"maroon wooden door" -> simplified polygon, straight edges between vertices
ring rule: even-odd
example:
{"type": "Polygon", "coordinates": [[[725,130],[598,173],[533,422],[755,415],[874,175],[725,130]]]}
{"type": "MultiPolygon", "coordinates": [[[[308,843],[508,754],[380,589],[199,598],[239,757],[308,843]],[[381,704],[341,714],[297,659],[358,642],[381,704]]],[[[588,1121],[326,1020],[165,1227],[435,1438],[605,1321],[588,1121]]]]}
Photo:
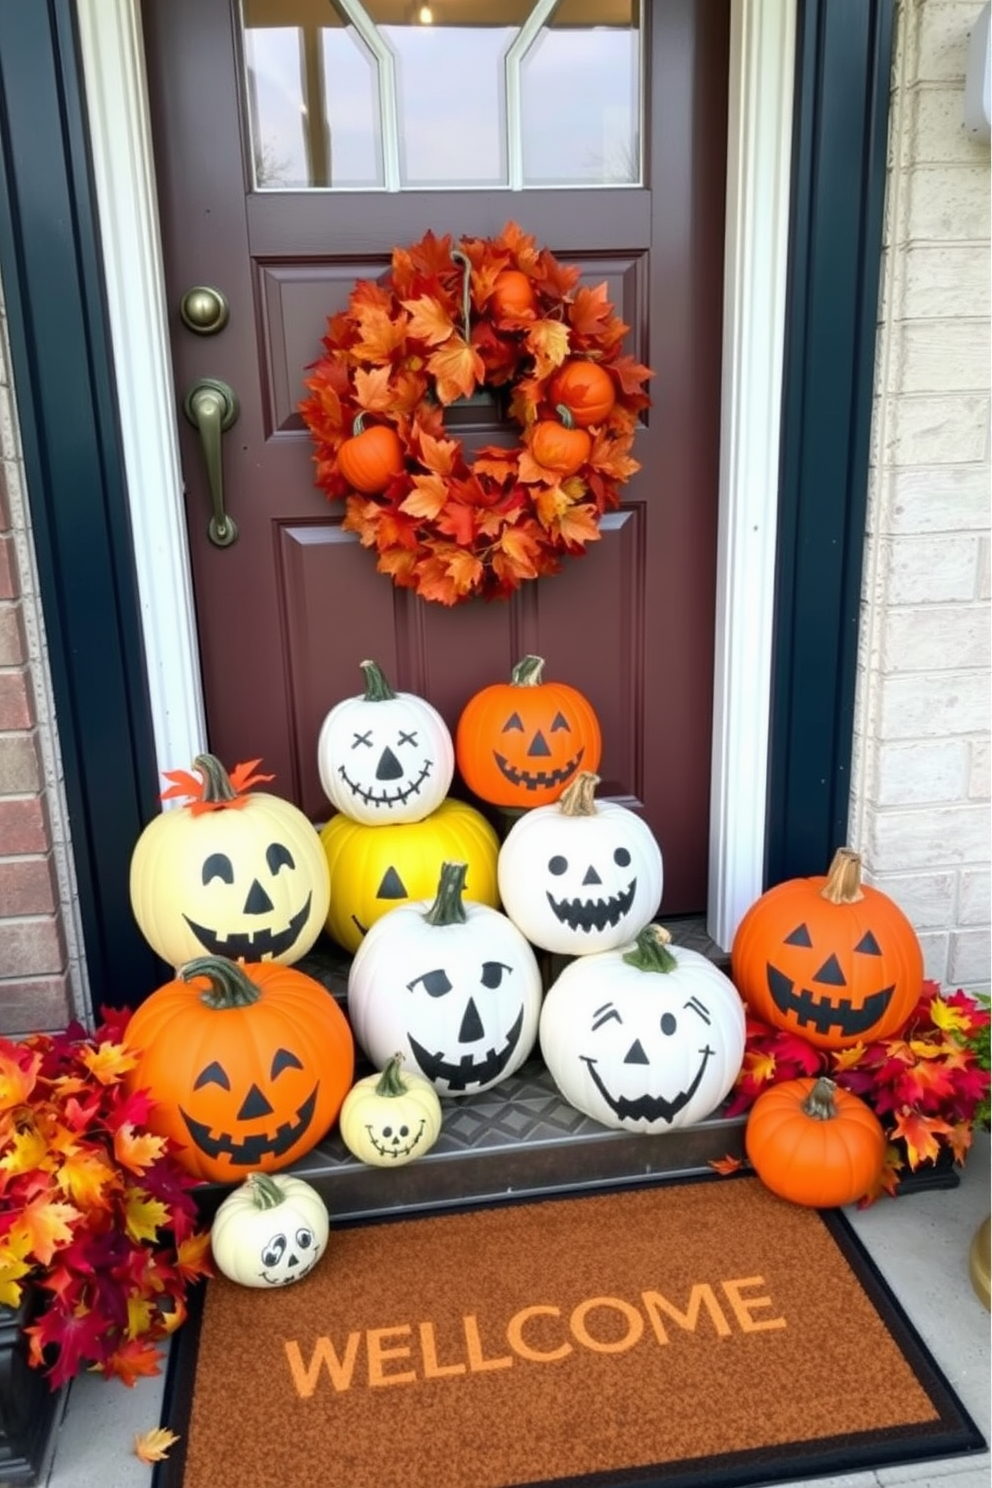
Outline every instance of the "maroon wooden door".
{"type": "Polygon", "coordinates": [[[604,724],[601,793],[641,810],[657,835],[666,863],[663,914],[693,913],[706,907],[719,425],[728,12],[726,0],[656,0],[646,7],[645,180],[643,187],[399,192],[253,191],[241,83],[243,68],[235,0],[144,0],[143,14],[178,410],[197,379],[218,377],[237,391],[238,421],[223,435],[223,484],[239,539],[224,549],[207,538],[210,503],[203,450],[196,430],[179,414],[190,548],[210,746],[227,763],[261,756],[276,785],[320,822],[330,813],[316,770],[316,739],[324,714],[337,699],[361,692],[360,661],[373,656],[396,686],[428,697],[453,726],[466,699],[529,652],[546,658],[545,676],[572,682],[590,696],[604,724]],[[342,513],[314,486],[310,438],[297,411],[306,366],[319,354],[327,315],[345,306],[356,278],[373,278],[388,265],[391,247],[436,235],[494,237],[510,219],[607,293],[630,331],[624,350],[653,368],[652,401],[634,445],[643,470],[623,488],[622,508],[604,519],[602,539],[553,577],[526,583],[509,602],[472,601],[449,609],[396,589],[341,524],[342,513]],[[217,335],[197,335],[180,318],[182,296],[196,285],[216,286],[230,302],[229,321],[217,335]]]}

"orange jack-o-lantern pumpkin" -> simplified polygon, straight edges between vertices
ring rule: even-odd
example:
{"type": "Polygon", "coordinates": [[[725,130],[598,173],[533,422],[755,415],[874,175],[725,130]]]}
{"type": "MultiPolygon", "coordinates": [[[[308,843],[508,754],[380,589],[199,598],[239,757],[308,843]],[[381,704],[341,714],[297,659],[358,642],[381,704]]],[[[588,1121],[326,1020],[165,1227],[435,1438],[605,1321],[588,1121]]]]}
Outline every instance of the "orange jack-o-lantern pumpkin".
{"type": "Polygon", "coordinates": [[[530,807],[553,803],[581,770],[596,772],[601,758],[602,740],[598,718],[590,702],[578,689],[566,683],[543,681],[544,658],[526,655],[513,669],[509,682],[488,685],[468,700],[458,721],[455,738],[456,763],[467,786],[482,800],[501,807],[530,807]]]}
{"type": "Polygon", "coordinates": [[[731,950],[732,977],[754,1016],[773,1026],[798,1034],[816,1046],[833,1050],[894,1034],[903,1026],[918,1002],[923,980],[923,956],[916,932],[902,911],[886,893],[861,883],[861,857],[846,847],[837,850],[828,875],[790,880],[771,888],[752,905],[738,927],[731,950]]]}
{"type": "Polygon", "coordinates": [[[354,1042],[347,1019],[331,995],[318,981],[295,969],[272,963],[237,963],[222,957],[201,957],[180,968],[176,979],[159,987],[136,1009],[127,1026],[127,1044],[139,1057],[126,1079],[129,1091],[148,1090],[154,1103],[146,1121],[151,1131],[180,1143],[178,1160],[195,1178],[222,1183],[240,1182],[252,1171],[271,1172],[285,1167],[309,1152],[334,1123],[354,1076],[354,1042]]]}

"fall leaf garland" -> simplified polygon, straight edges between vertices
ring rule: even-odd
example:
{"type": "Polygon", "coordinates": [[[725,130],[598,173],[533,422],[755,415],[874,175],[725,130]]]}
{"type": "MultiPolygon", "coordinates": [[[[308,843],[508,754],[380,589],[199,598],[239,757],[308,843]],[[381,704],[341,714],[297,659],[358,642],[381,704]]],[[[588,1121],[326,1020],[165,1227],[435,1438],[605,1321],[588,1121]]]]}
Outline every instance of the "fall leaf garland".
{"type": "Polygon", "coordinates": [[[357,281],[346,309],[328,319],[323,355],[309,369],[300,410],[314,442],[315,481],[329,499],[345,502],[343,527],[376,553],[378,570],[425,599],[450,606],[473,597],[506,597],[525,582],[558,571],[564,556],[580,554],[600,536],[600,518],[619,504],[619,488],[641,467],[631,454],[639,413],[651,403],[643,387],[652,372],[621,351],[628,327],[615,315],[604,285],[579,286],[580,267],[564,265],[511,221],[495,239],[436,237],[431,231],[417,244],[393,249],[390,269],[380,281],[357,281]],[[446,408],[480,394],[500,396],[519,440],[513,447],[487,446],[471,457],[443,420],[446,408]],[[585,418],[582,399],[593,382],[610,387],[605,413],[601,404],[585,418]],[[380,476],[362,476],[360,437],[380,476]]]}

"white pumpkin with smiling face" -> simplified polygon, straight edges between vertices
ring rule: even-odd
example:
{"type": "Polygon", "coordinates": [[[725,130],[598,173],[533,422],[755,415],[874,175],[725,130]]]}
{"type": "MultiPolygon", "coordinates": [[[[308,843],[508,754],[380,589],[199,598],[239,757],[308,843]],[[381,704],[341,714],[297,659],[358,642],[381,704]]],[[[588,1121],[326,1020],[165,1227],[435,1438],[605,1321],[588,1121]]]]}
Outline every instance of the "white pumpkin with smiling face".
{"type": "Polygon", "coordinates": [[[337,703],[325,717],[318,737],[317,760],[321,784],[327,798],[344,815],[364,824],[387,825],[421,821],[441,804],[447,794],[454,774],[454,751],[452,737],[442,717],[429,702],[411,693],[393,691],[376,662],[368,660],[361,662],[366,681],[365,693],[337,703]]]}
{"type": "Polygon", "coordinates": [[[731,980],[700,953],[672,945],[667,930],[652,924],[641,931],[635,945],[575,960],[566,966],[547,993],[540,1018],[540,1043],[545,1062],[563,1098],[572,1106],[608,1127],[636,1132],[660,1133],[695,1124],[714,1112],[731,1090],[744,1058],[745,1018],[743,1003],[731,980]]]}
{"type": "Polygon", "coordinates": [[[609,950],[633,940],[660,908],[664,869],[660,847],[647,824],[636,813],[616,803],[596,801],[594,795],[599,776],[584,771],[563,793],[558,803],[532,809],[514,823],[500,849],[497,868],[499,892],[505,912],[533,944],[552,953],[580,956],[609,950]]]}

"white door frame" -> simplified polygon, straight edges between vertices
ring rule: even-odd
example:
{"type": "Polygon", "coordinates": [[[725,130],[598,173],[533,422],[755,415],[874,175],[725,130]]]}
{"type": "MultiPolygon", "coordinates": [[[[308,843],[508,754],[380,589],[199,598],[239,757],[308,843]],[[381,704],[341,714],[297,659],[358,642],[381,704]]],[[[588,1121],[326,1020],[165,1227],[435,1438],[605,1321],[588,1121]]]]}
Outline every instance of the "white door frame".
{"type": "MultiPolygon", "coordinates": [[[[763,888],[776,528],[791,152],[796,0],[731,0],[731,30],[716,638],[709,856],[708,933],[726,949],[741,917],[763,888]]],[[[157,761],[161,770],[184,767],[205,747],[206,733],[185,522],[139,0],[77,0],[77,4],[123,446],[157,761]]]]}

